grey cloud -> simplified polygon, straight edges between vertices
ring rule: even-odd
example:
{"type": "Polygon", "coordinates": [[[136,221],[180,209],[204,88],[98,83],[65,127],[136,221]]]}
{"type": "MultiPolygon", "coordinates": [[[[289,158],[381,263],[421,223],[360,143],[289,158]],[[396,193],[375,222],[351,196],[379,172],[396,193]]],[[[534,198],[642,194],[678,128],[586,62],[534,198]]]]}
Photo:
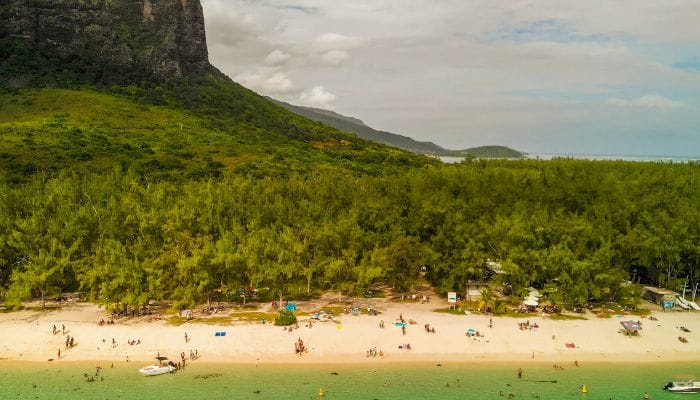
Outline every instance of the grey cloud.
{"type": "Polygon", "coordinates": [[[276,66],[284,64],[291,59],[291,55],[282,51],[278,49],[275,49],[267,55],[264,61],[266,65],[276,66]]]}
{"type": "Polygon", "coordinates": [[[603,148],[606,144],[623,147],[634,131],[647,132],[666,130],[684,137],[698,117],[700,75],[695,70],[674,68],[674,59],[667,62],[644,48],[662,50],[662,43],[687,43],[700,47],[695,18],[700,12],[700,3],[676,0],[619,0],[597,8],[586,2],[547,0],[535,2],[478,0],[357,0],[342,2],[322,0],[205,0],[211,59],[224,71],[264,94],[275,95],[286,101],[333,105],[339,112],[363,119],[375,128],[393,131],[450,147],[498,143],[525,149],[603,148]],[[675,120],[645,120],[647,110],[674,110],[675,120]],[[530,98],[532,92],[557,92],[550,98],[530,98]],[[683,90],[687,98],[673,95],[683,90]]]}

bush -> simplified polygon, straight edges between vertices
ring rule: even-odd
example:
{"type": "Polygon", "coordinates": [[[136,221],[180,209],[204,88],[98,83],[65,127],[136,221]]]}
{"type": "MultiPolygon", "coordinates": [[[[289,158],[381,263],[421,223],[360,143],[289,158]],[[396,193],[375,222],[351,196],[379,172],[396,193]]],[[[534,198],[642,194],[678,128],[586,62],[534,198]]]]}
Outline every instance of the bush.
{"type": "Polygon", "coordinates": [[[283,311],[279,311],[279,315],[275,318],[274,323],[277,326],[287,326],[292,325],[297,323],[297,321],[296,317],[292,311],[281,310],[283,311]]]}

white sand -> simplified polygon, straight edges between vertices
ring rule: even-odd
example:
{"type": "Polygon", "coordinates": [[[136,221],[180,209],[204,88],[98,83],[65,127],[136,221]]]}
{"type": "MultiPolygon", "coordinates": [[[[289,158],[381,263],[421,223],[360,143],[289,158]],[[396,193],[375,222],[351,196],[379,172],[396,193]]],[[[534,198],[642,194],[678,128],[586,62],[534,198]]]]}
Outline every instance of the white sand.
{"type": "Polygon", "coordinates": [[[645,362],[660,360],[667,361],[696,361],[700,359],[700,313],[686,312],[656,313],[657,321],[634,317],[602,319],[588,314],[588,320],[557,321],[539,317],[529,317],[530,324],[539,324],[539,329],[521,331],[517,323],[528,320],[505,317],[493,318],[494,328],[488,328],[489,317],[484,315],[450,315],[431,311],[445,304],[399,304],[386,302],[380,309],[382,314],[375,316],[342,315],[338,322],[316,322],[311,329],[304,326],[306,317],[300,317],[299,329],[289,332],[269,324],[214,325],[190,323],[172,327],[163,321],[139,322],[119,319],[116,325],[99,326],[97,322],[107,314],[95,305],[82,303],[56,311],[39,312],[33,311],[0,314],[0,359],[21,361],[44,361],[57,358],[57,350],[61,348],[62,358],[54,362],[80,361],[113,362],[134,361],[143,362],[152,360],[158,353],[176,361],[181,353],[196,349],[202,362],[248,363],[346,363],[432,361],[493,361],[502,362],[531,360],[553,362],[594,361],[645,362]],[[620,320],[641,319],[644,328],[639,337],[626,337],[619,332],[620,320]],[[401,312],[405,320],[415,320],[417,324],[408,326],[406,335],[402,335],[401,328],[393,325],[401,312]],[[67,327],[67,335],[74,336],[77,344],[74,348],[65,350],[65,337],[60,331],[62,323],[67,327]],[[301,357],[294,354],[294,344],[298,338],[302,339],[310,351],[301,357]],[[384,352],[384,358],[366,358],[366,350],[376,348],[384,352]],[[486,335],[481,339],[467,338],[465,334],[468,328],[473,328],[486,335]],[[424,332],[424,323],[436,328],[436,334],[424,332]],[[128,345],[127,340],[141,339],[140,345],[128,345]],[[409,343],[412,350],[400,350],[397,346],[409,343]],[[679,326],[688,327],[692,333],[680,332],[679,326]],[[226,337],[213,336],[218,331],[226,331],[226,337]],[[679,335],[686,337],[689,342],[684,344],[678,340],[679,335]],[[51,332],[55,323],[60,332],[54,336],[51,332]],[[379,329],[379,320],[385,320],[385,329],[379,329]],[[570,341],[577,346],[572,349],[564,345],[570,341]],[[186,332],[191,339],[187,344],[183,338],[186,332]],[[113,337],[118,346],[111,346],[113,337]]]}

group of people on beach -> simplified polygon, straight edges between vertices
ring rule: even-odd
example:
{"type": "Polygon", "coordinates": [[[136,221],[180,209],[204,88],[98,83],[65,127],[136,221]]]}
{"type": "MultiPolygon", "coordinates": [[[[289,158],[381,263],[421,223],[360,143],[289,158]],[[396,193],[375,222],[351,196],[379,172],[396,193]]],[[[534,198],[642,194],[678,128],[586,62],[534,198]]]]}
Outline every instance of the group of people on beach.
{"type": "Polygon", "coordinates": [[[110,318],[110,319],[105,321],[105,319],[103,318],[99,321],[98,325],[100,326],[109,325],[114,325],[115,323],[114,319],[110,318]]]}
{"type": "Polygon", "coordinates": [[[525,321],[527,322],[520,322],[518,323],[519,327],[519,329],[523,331],[536,329],[540,327],[538,325],[536,322],[532,324],[531,325],[529,320],[525,321]]]}
{"type": "MultiPolygon", "coordinates": [[[[75,339],[75,338],[69,335],[67,335],[65,341],[65,349],[69,349],[74,347],[76,346],[75,339]]],[[[52,330],[52,334],[55,335],[58,333],[58,329],[57,329],[56,325],[53,325],[52,330]]],[[[62,350],[59,348],[57,352],[57,359],[61,359],[62,357],[62,350]]],[[[61,333],[62,332],[65,336],[66,330],[65,325],[62,325],[61,333]]]]}
{"type": "MultiPolygon", "coordinates": [[[[54,324],[52,328],[52,334],[55,335],[58,333],[58,330],[55,324],[54,324]]],[[[65,336],[66,330],[65,326],[63,323],[61,331],[65,336]]]]}
{"type": "Polygon", "coordinates": [[[303,355],[304,353],[308,352],[308,351],[302,339],[301,338],[297,338],[299,339],[295,342],[295,354],[303,355]]]}
{"type": "Polygon", "coordinates": [[[425,324],[424,327],[426,333],[434,333],[436,332],[434,327],[431,327],[430,324],[425,324]]]}
{"type": "Polygon", "coordinates": [[[377,350],[377,348],[375,346],[374,348],[368,349],[366,353],[366,355],[368,358],[373,357],[378,357],[376,356],[383,357],[384,355],[384,354],[382,350],[377,350]]]}

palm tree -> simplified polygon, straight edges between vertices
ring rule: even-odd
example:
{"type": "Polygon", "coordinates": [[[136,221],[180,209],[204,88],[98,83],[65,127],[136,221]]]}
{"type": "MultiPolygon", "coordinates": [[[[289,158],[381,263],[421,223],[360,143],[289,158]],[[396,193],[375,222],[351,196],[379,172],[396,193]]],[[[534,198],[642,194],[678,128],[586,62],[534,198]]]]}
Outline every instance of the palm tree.
{"type": "Polygon", "coordinates": [[[487,311],[491,311],[493,308],[495,304],[495,297],[492,291],[489,287],[484,287],[486,288],[481,289],[480,294],[481,292],[481,298],[480,307],[484,307],[487,311]]]}

